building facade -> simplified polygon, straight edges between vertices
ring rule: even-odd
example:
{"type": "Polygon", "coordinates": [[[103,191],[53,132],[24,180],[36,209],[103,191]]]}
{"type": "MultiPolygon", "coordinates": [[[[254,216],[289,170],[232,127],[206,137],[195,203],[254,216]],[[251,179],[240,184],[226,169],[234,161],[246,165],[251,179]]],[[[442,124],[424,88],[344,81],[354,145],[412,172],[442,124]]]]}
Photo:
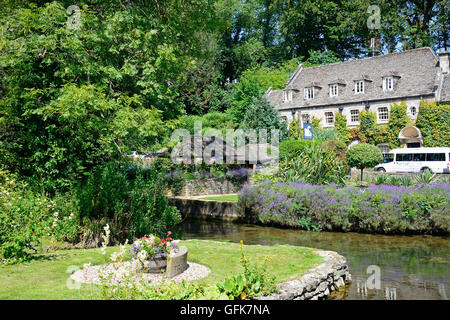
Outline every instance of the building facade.
{"type": "Polygon", "coordinates": [[[359,125],[359,112],[364,111],[370,111],[376,114],[378,124],[384,124],[389,121],[391,104],[404,102],[408,105],[407,114],[413,122],[417,117],[421,100],[435,101],[441,103],[450,101],[449,52],[441,52],[438,57],[429,47],[331,64],[309,68],[305,68],[300,64],[282,90],[273,90],[269,88],[266,94],[268,98],[276,107],[280,114],[288,123],[295,119],[299,119],[299,126],[303,127],[303,123],[311,123],[313,117],[321,119],[321,127],[334,127],[335,115],[338,111],[347,118],[347,126],[351,128],[359,125]]]}

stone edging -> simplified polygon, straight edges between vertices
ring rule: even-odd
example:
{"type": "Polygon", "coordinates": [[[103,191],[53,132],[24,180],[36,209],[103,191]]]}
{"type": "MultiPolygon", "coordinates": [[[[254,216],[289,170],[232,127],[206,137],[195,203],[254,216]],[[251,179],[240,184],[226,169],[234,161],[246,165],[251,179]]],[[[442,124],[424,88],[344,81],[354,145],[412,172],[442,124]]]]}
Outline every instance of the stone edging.
{"type": "Polygon", "coordinates": [[[320,298],[324,298],[334,291],[343,286],[351,281],[351,276],[348,270],[345,257],[344,257],[333,251],[325,251],[321,250],[314,252],[324,258],[325,262],[316,267],[311,269],[299,279],[286,282],[279,284],[278,287],[281,293],[264,296],[255,297],[256,300],[317,300],[320,298]]]}

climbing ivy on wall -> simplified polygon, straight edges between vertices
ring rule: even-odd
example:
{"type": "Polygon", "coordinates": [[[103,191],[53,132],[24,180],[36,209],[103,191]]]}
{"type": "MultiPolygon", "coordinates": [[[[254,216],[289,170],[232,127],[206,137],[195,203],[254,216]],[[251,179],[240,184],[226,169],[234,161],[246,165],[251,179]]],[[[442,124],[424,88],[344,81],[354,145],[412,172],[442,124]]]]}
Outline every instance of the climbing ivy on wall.
{"type": "Polygon", "coordinates": [[[335,127],[337,131],[339,140],[346,143],[350,143],[351,141],[350,131],[347,127],[347,118],[343,115],[341,113],[337,112],[335,115],[335,127]]]}
{"type": "Polygon", "coordinates": [[[391,105],[389,121],[386,128],[389,146],[391,149],[396,148],[400,146],[400,142],[398,137],[400,130],[407,126],[412,124],[406,112],[407,110],[407,104],[403,101],[399,104],[395,104],[391,105]]]}
{"type": "Polygon", "coordinates": [[[445,104],[437,105],[435,102],[421,101],[418,115],[415,126],[422,132],[424,147],[450,147],[450,104],[445,104]]]}

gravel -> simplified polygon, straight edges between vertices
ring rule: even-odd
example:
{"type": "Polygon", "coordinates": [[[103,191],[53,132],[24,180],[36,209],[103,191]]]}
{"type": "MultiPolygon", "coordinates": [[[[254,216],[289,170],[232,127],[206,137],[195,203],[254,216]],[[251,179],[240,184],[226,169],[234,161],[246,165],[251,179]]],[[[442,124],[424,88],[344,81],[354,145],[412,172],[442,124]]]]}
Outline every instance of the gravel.
{"type": "MultiPolygon", "coordinates": [[[[85,265],[84,268],[73,273],[70,277],[71,279],[81,283],[96,284],[102,284],[101,277],[102,274],[112,274],[111,279],[109,283],[113,285],[121,285],[122,276],[121,269],[131,269],[131,262],[121,262],[117,263],[112,263],[105,266],[98,265],[94,266],[85,265]]],[[[136,282],[143,281],[147,282],[149,281],[152,286],[163,282],[168,283],[172,281],[179,283],[184,280],[189,281],[201,279],[209,275],[210,269],[202,265],[188,261],[188,267],[184,272],[172,278],[168,279],[164,277],[164,274],[157,274],[137,272],[133,273],[132,280],[136,282]]]]}

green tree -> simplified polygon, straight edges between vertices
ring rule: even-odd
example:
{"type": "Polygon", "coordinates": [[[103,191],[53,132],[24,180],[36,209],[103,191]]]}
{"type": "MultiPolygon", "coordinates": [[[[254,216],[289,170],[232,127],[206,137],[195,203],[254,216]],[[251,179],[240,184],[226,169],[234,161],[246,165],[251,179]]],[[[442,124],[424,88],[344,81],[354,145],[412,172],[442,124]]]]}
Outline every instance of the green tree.
{"type": "Polygon", "coordinates": [[[267,129],[267,142],[270,143],[271,141],[271,137],[270,130],[274,129],[279,130],[279,135],[280,141],[287,139],[288,134],[287,123],[281,119],[277,110],[273,106],[267,99],[265,95],[261,95],[260,97],[254,99],[252,103],[249,107],[245,112],[241,126],[244,129],[267,129]]]}
{"type": "Polygon", "coordinates": [[[383,158],[382,154],[379,148],[370,144],[362,143],[350,147],[346,153],[346,160],[347,164],[351,167],[355,167],[361,170],[361,181],[363,181],[363,168],[373,167],[382,162],[383,158]]]}

